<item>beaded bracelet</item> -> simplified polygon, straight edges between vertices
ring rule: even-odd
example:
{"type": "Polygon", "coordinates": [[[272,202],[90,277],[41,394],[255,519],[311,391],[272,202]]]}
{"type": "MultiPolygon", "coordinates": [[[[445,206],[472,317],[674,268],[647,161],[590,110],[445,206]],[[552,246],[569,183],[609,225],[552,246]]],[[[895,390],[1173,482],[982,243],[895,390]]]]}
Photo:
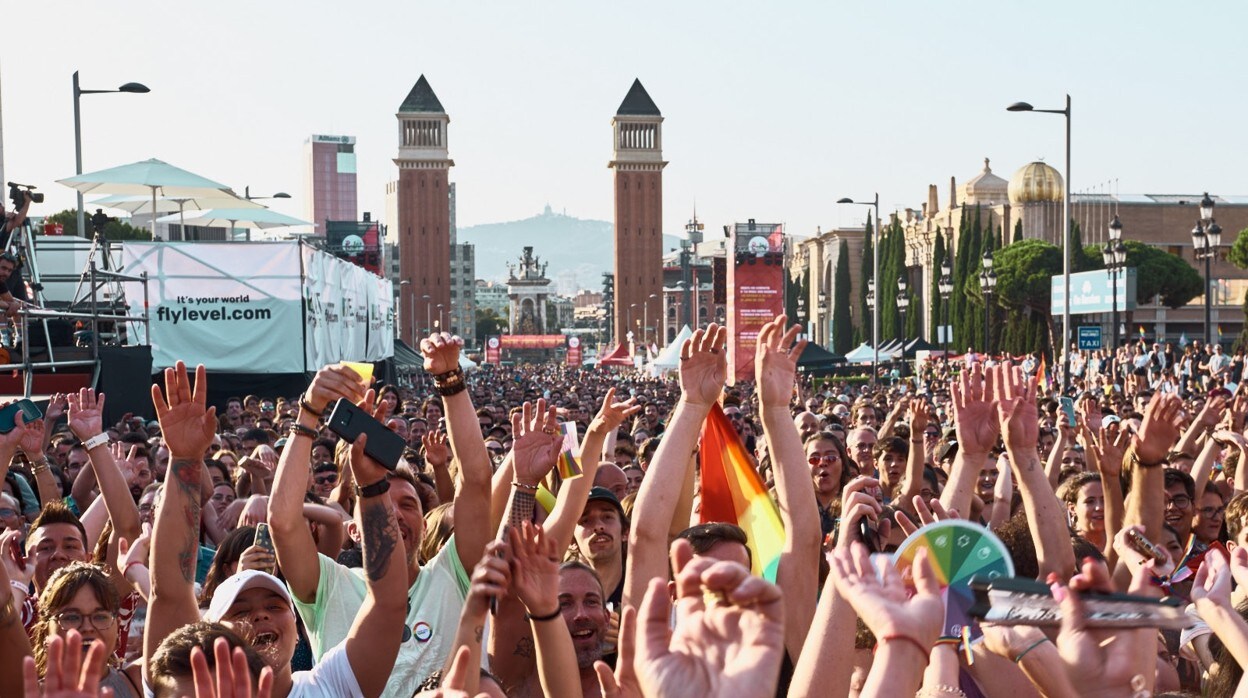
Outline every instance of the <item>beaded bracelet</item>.
{"type": "Polygon", "coordinates": [[[298,402],[300,408],[319,418],[323,416],[323,411],[319,411],[313,408],[307,400],[305,395],[300,395],[298,402]]]}
{"type": "Polygon", "coordinates": [[[292,438],[298,436],[305,436],[314,440],[319,437],[318,431],[297,423],[292,423],[290,430],[290,435],[292,438]]]}

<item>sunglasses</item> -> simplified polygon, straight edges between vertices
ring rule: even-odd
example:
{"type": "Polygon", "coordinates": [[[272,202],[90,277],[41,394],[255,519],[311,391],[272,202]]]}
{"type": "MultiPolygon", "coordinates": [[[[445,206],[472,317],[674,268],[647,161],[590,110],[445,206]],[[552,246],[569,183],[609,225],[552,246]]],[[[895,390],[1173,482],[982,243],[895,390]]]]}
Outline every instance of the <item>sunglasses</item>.
{"type": "Polygon", "coordinates": [[[320,476],[314,476],[315,483],[319,485],[330,484],[335,484],[338,480],[338,475],[334,473],[320,476]]]}
{"type": "Polygon", "coordinates": [[[808,457],[808,463],[813,466],[821,463],[822,462],[836,462],[840,460],[839,454],[835,453],[829,453],[827,454],[813,454],[808,457]]]}

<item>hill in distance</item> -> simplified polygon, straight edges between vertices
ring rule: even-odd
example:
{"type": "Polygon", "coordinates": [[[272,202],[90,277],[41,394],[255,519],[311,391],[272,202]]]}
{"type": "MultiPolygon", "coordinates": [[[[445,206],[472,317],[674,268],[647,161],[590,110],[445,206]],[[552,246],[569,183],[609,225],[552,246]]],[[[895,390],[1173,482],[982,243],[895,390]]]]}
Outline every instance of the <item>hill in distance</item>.
{"type": "MultiPolygon", "coordinates": [[[[505,283],[508,277],[507,262],[515,263],[521,255],[523,246],[532,246],[536,255],[549,264],[547,275],[563,293],[579,289],[600,290],[603,274],[613,269],[613,222],[582,219],[554,212],[548,204],[542,214],[521,220],[462,227],[457,230],[457,242],[475,244],[476,278],[505,283]],[[571,284],[570,274],[576,278],[571,284]]],[[[679,246],[679,237],[664,235],[664,252],[679,246]]]]}

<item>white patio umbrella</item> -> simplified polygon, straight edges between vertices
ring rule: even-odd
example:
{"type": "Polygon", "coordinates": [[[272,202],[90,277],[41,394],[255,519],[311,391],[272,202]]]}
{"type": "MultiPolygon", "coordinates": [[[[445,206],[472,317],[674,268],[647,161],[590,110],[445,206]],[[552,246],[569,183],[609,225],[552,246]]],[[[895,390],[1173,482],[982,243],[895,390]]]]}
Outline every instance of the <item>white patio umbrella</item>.
{"type": "MultiPolygon", "coordinates": [[[[227,209],[223,208],[195,212],[188,220],[193,225],[212,227],[230,226],[230,236],[232,240],[236,227],[264,229],[299,226],[310,226],[314,224],[265,208],[253,208],[249,209],[237,208],[227,209]]],[[[160,218],[158,222],[170,222],[177,220],[173,215],[160,218]]]]}
{"type": "MultiPolygon", "coordinates": [[[[214,195],[191,197],[174,196],[158,198],[155,202],[155,210],[157,214],[179,212],[179,225],[184,228],[183,218],[186,210],[196,211],[217,208],[265,208],[258,202],[235,196],[231,193],[222,192],[214,195]]],[[[110,195],[88,203],[93,206],[104,207],[122,210],[132,214],[150,214],[153,210],[153,202],[145,196],[110,195]]]]}
{"type": "MultiPolygon", "coordinates": [[[[121,195],[150,195],[153,210],[158,210],[157,199],[162,196],[166,198],[208,196],[220,195],[225,193],[238,198],[229,187],[156,159],[151,159],[138,162],[58,180],[58,182],[83,193],[91,193],[121,195]]],[[[156,239],[155,232],[156,218],[152,220],[152,237],[156,239]]]]}

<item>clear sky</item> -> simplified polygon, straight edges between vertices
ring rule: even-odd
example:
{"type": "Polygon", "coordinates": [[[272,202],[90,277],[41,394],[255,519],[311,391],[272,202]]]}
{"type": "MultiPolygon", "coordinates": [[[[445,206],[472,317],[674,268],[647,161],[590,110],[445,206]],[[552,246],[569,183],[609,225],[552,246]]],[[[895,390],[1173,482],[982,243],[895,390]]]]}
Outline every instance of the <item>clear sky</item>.
{"type": "Polygon", "coordinates": [[[610,120],[633,79],[638,76],[664,114],[665,232],[679,233],[694,207],[711,230],[735,220],[783,221],[795,234],[859,223],[866,209],[833,204],[841,196],[868,198],[878,189],[884,210],[923,204],[928,183],[939,184],[943,206],[950,174],[963,181],[977,173],[986,155],[1002,177],[1036,157],[1062,168],[1062,117],[1005,112],[1014,100],[1058,108],[1066,91],[1074,97],[1074,187],[1077,191],[1117,179],[1121,193],[1248,193],[1245,178],[1248,2],[896,1],[741,2],[733,0],[342,2],[267,0],[261,2],[39,1],[5,5],[0,61],[5,175],[48,192],[40,215],[73,206],[73,192],[52,181],[74,174],[71,74],[79,69],[83,88],[109,88],[134,80],[151,87],[151,94],[83,96],[84,169],[89,171],[155,157],[256,195],[285,190],[295,197],[274,207],[296,216],[304,215],[304,141],[312,132],[357,136],[360,208],[384,217],[384,183],[394,178],[397,130],[394,112],[421,73],[425,73],[452,119],[449,141],[461,226],[529,217],[549,204],[576,217],[612,220],[610,120]]]}

